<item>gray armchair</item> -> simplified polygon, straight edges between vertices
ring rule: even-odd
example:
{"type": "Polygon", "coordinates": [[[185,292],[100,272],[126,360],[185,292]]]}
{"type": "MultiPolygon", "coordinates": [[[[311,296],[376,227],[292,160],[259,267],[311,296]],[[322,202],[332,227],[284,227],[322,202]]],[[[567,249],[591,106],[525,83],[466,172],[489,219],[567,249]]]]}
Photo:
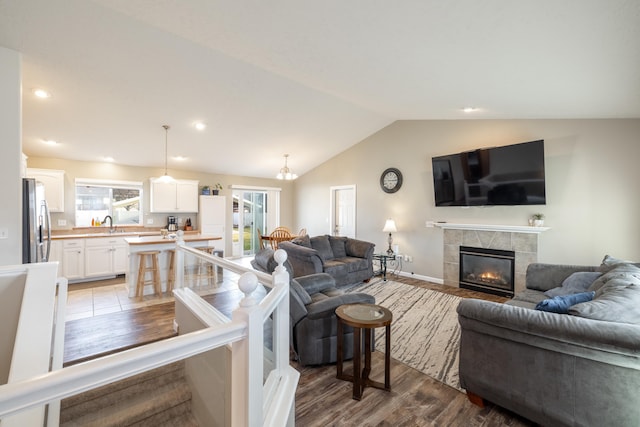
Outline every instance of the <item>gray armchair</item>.
{"type": "MultiPolygon", "coordinates": [[[[290,281],[290,341],[298,361],[302,366],[335,363],[337,354],[337,318],[334,310],[340,305],[355,303],[375,303],[375,297],[364,293],[345,293],[341,290],[337,289],[335,279],[327,273],[317,273],[309,275],[298,277],[290,281]]],[[[274,250],[270,249],[264,249],[256,254],[252,264],[255,269],[271,274],[277,265],[273,257],[274,250]]],[[[344,331],[343,352],[345,360],[353,358],[353,329],[345,324],[344,331]]],[[[289,271],[290,277],[294,277],[291,265],[287,259],[285,266],[289,271]]]]}

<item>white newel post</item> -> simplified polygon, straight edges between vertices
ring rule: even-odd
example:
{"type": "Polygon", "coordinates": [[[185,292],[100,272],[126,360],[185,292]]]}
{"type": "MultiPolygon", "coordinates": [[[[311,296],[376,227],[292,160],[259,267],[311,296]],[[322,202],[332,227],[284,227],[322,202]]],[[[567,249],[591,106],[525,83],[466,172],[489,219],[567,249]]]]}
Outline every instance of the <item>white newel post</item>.
{"type": "MultiPolygon", "coordinates": [[[[290,331],[289,306],[289,298],[284,298],[279,304],[277,309],[274,313],[273,328],[273,339],[274,345],[278,348],[274,348],[275,360],[275,367],[281,374],[289,365],[289,335],[290,331]]],[[[274,254],[274,259],[278,264],[273,273],[273,280],[274,288],[280,288],[285,287],[287,291],[285,295],[289,295],[288,289],[290,284],[289,273],[284,266],[287,256],[286,251],[279,249],[274,254]]]]}
{"type": "Polygon", "coordinates": [[[174,255],[174,271],[175,277],[174,288],[177,289],[183,288],[184,284],[184,252],[178,248],[185,246],[184,236],[184,232],[180,229],[177,233],[176,247],[174,255]]]}
{"type": "Polygon", "coordinates": [[[261,426],[263,419],[262,409],[263,403],[263,313],[252,294],[258,286],[258,280],[255,274],[248,272],[242,275],[238,282],[238,286],[245,296],[240,303],[240,307],[232,313],[232,322],[247,322],[247,339],[234,342],[232,346],[232,405],[231,422],[232,426],[261,426]]]}

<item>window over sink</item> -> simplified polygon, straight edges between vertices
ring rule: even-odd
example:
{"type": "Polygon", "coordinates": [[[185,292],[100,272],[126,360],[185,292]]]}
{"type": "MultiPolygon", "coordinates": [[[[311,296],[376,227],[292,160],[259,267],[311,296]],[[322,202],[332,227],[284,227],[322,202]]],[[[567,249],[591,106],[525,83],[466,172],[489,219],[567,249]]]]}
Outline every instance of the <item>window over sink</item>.
{"type": "Polygon", "coordinates": [[[142,203],[143,183],[126,181],[104,181],[92,179],[84,179],[78,178],[75,182],[75,223],[77,227],[84,227],[91,226],[97,221],[101,224],[107,216],[111,216],[113,226],[124,225],[143,225],[142,203]]]}

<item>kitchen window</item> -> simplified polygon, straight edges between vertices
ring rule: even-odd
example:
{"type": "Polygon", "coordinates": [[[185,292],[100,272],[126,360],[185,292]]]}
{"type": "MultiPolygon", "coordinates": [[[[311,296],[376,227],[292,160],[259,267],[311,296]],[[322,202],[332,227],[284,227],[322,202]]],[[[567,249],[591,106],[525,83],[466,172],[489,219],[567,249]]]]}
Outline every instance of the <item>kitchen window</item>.
{"type": "Polygon", "coordinates": [[[113,226],[134,225],[143,225],[142,199],[143,187],[142,182],[116,181],[103,181],[88,179],[76,179],[75,188],[75,221],[76,227],[85,227],[95,225],[96,221],[102,224],[108,215],[112,218],[113,226]]]}

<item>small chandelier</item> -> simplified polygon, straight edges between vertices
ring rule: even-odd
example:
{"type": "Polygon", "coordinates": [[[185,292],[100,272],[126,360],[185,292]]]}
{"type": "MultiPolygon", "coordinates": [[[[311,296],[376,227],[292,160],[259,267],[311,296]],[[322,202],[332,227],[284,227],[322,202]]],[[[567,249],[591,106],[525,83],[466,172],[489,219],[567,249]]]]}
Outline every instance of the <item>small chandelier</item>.
{"type": "Polygon", "coordinates": [[[174,181],[174,178],[169,175],[168,174],[167,168],[168,156],[168,131],[171,127],[168,125],[164,125],[162,126],[165,130],[165,171],[164,176],[160,178],[161,181],[166,183],[174,181]]]}
{"type": "Polygon", "coordinates": [[[288,154],[284,154],[285,162],[284,167],[280,169],[279,173],[277,174],[276,178],[282,180],[294,180],[298,177],[294,172],[293,174],[287,165],[288,154]]]}

